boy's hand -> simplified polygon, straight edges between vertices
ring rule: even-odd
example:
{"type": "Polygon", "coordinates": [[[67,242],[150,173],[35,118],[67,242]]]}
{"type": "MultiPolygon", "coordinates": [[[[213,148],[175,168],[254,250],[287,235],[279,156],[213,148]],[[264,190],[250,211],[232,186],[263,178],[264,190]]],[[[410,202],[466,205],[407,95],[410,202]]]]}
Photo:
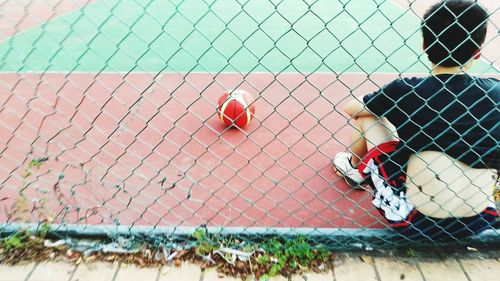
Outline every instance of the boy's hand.
{"type": "Polygon", "coordinates": [[[373,114],[367,110],[362,100],[360,100],[356,97],[348,103],[344,110],[350,117],[355,119],[359,117],[366,116],[373,116],[373,114]]]}

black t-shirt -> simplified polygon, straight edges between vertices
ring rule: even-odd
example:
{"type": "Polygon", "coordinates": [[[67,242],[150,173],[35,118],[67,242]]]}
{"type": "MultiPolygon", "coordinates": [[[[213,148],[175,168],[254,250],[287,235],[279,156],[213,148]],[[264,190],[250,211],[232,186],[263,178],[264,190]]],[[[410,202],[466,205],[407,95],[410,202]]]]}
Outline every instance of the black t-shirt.
{"type": "Polygon", "coordinates": [[[363,100],[367,109],[377,116],[385,117],[396,126],[398,135],[401,141],[398,145],[398,150],[390,156],[391,162],[405,169],[407,160],[412,153],[427,150],[440,151],[475,168],[500,168],[500,81],[493,78],[479,78],[470,76],[466,74],[460,75],[442,74],[420,78],[407,78],[397,79],[375,92],[364,97],[363,100]]]}

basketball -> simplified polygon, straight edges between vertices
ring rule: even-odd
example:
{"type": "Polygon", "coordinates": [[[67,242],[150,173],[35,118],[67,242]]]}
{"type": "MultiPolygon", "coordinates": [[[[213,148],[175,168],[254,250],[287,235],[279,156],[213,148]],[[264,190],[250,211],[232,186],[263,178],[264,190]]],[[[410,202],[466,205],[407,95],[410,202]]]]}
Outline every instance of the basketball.
{"type": "Polygon", "coordinates": [[[255,108],[253,104],[253,98],[251,94],[243,90],[237,89],[230,92],[226,92],[219,98],[218,105],[218,115],[221,122],[228,126],[234,126],[242,128],[249,124],[252,119],[255,112],[255,108]]]}

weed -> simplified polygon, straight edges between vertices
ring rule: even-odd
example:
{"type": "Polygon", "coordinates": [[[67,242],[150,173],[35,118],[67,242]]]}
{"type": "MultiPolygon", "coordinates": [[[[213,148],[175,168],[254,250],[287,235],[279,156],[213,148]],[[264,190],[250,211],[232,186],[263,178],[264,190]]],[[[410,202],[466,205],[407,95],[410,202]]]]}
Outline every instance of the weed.
{"type": "Polygon", "coordinates": [[[12,234],[5,238],[0,240],[0,263],[15,264],[22,260],[38,261],[43,260],[47,260],[49,257],[51,252],[59,250],[55,248],[49,249],[44,246],[44,239],[40,235],[49,231],[48,226],[44,226],[41,230],[34,234],[27,230],[20,230],[12,234]]]}
{"type": "Polygon", "coordinates": [[[3,242],[3,248],[7,251],[13,250],[17,250],[23,248],[24,240],[25,240],[25,236],[19,233],[15,233],[7,237],[3,242]]]}
{"type": "Polygon", "coordinates": [[[12,234],[5,238],[0,244],[4,250],[8,251],[23,251],[27,249],[34,248],[38,245],[43,245],[43,238],[37,236],[33,236],[28,230],[21,230],[12,234]]]}
{"type": "Polygon", "coordinates": [[[408,248],[407,251],[407,256],[411,258],[412,258],[416,257],[416,253],[414,249],[410,248],[408,248]]]}
{"type": "MultiPolygon", "coordinates": [[[[200,261],[204,267],[216,267],[218,272],[223,274],[240,277],[244,280],[253,280],[266,281],[273,277],[280,274],[288,277],[292,274],[302,272],[309,269],[322,271],[328,268],[328,262],[332,255],[325,247],[314,243],[302,236],[291,239],[272,238],[260,243],[249,243],[233,237],[221,236],[209,233],[206,228],[197,228],[192,235],[194,243],[190,249],[175,250],[179,253],[173,256],[173,262],[177,265],[183,260],[200,261]],[[232,263],[227,261],[234,259],[234,255],[225,258],[213,253],[217,250],[221,250],[221,247],[228,248],[247,253],[247,259],[239,259],[232,263]]],[[[21,260],[44,260],[58,256],[65,256],[74,261],[78,260],[83,254],[76,253],[66,246],[47,248],[43,244],[50,231],[50,221],[46,221],[37,228],[36,232],[20,231],[0,241],[0,262],[16,263],[21,260]]],[[[167,257],[163,249],[159,249],[157,244],[146,244],[141,246],[142,249],[140,253],[107,256],[100,252],[95,257],[108,261],[120,260],[124,262],[132,262],[142,266],[146,264],[156,264],[165,262],[164,259],[152,259],[160,252],[167,257]]]]}
{"type": "Polygon", "coordinates": [[[285,246],[285,255],[289,258],[291,267],[294,269],[297,268],[298,264],[308,267],[313,259],[315,258],[315,254],[313,252],[313,247],[306,241],[304,237],[300,236],[293,240],[288,240],[285,246]]]}
{"type": "Polygon", "coordinates": [[[45,239],[50,231],[50,225],[48,221],[44,221],[40,226],[37,233],[38,235],[41,239],[45,239]]]}
{"type": "Polygon", "coordinates": [[[202,228],[197,228],[192,235],[197,241],[204,240],[207,235],[206,230],[202,228]]]}
{"type": "Polygon", "coordinates": [[[37,215],[39,220],[43,221],[46,216],[45,212],[46,206],[48,199],[45,193],[42,198],[32,198],[31,203],[26,197],[24,193],[25,189],[31,184],[30,177],[34,176],[33,171],[34,168],[38,169],[50,158],[46,157],[42,157],[40,158],[32,159],[26,166],[24,172],[22,176],[23,181],[22,186],[19,187],[19,195],[13,202],[8,215],[13,221],[20,222],[28,222],[32,221],[32,216],[37,215]]]}
{"type": "Polygon", "coordinates": [[[257,259],[257,263],[260,265],[264,265],[270,262],[270,258],[269,255],[265,254],[258,257],[260,258],[257,259]]]}
{"type": "Polygon", "coordinates": [[[47,157],[43,157],[41,158],[37,158],[30,161],[27,166],[27,170],[28,169],[36,168],[39,169],[44,162],[48,161],[49,158],[47,157]]]}
{"type": "Polygon", "coordinates": [[[218,248],[217,244],[210,239],[206,230],[207,229],[201,228],[197,228],[199,229],[196,229],[192,236],[196,239],[196,254],[200,256],[205,256],[214,251],[218,249],[218,248]]]}
{"type": "Polygon", "coordinates": [[[294,271],[310,267],[313,261],[323,262],[321,263],[327,262],[331,255],[323,245],[314,246],[303,236],[299,236],[283,243],[279,240],[275,239],[271,239],[264,243],[262,246],[266,253],[262,255],[256,260],[259,265],[271,264],[267,273],[270,276],[274,276],[284,272],[285,271],[294,271]]]}
{"type": "Polygon", "coordinates": [[[24,194],[23,192],[19,192],[19,196],[15,199],[12,205],[9,215],[13,220],[14,221],[24,222],[28,222],[30,219],[30,208],[28,200],[24,194]]]}
{"type": "Polygon", "coordinates": [[[268,274],[263,274],[265,275],[260,276],[259,281],[267,281],[271,278],[270,277],[268,274]]]}

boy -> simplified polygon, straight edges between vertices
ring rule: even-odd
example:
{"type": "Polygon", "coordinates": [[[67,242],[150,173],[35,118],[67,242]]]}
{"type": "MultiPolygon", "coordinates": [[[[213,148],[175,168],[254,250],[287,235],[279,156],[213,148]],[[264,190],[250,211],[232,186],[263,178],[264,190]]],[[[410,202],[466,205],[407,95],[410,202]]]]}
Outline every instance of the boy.
{"type": "Polygon", "coordinates": [[[437,3],[426,12],[422,23],[423,47],[432,65],[431,75],[421,78],[397,79],[375,92],[350,102],[344,111],[356,122],[351,138],[350,153],[342,152],[336,155],[333,161],[335,170],[355,187],[367,184],[373,189],[374,195],[373,203],[386,219],[391,227],[408,239],[457,239],[478,233],[492,226],[497,216],[491,190],[498,176],[500,141],[500,84],[497,79],[477,78],[465,73],[479,57],[480,46],[485,42],[488,14],[477,2],[462,0],[449,0],[437,3]]]}

